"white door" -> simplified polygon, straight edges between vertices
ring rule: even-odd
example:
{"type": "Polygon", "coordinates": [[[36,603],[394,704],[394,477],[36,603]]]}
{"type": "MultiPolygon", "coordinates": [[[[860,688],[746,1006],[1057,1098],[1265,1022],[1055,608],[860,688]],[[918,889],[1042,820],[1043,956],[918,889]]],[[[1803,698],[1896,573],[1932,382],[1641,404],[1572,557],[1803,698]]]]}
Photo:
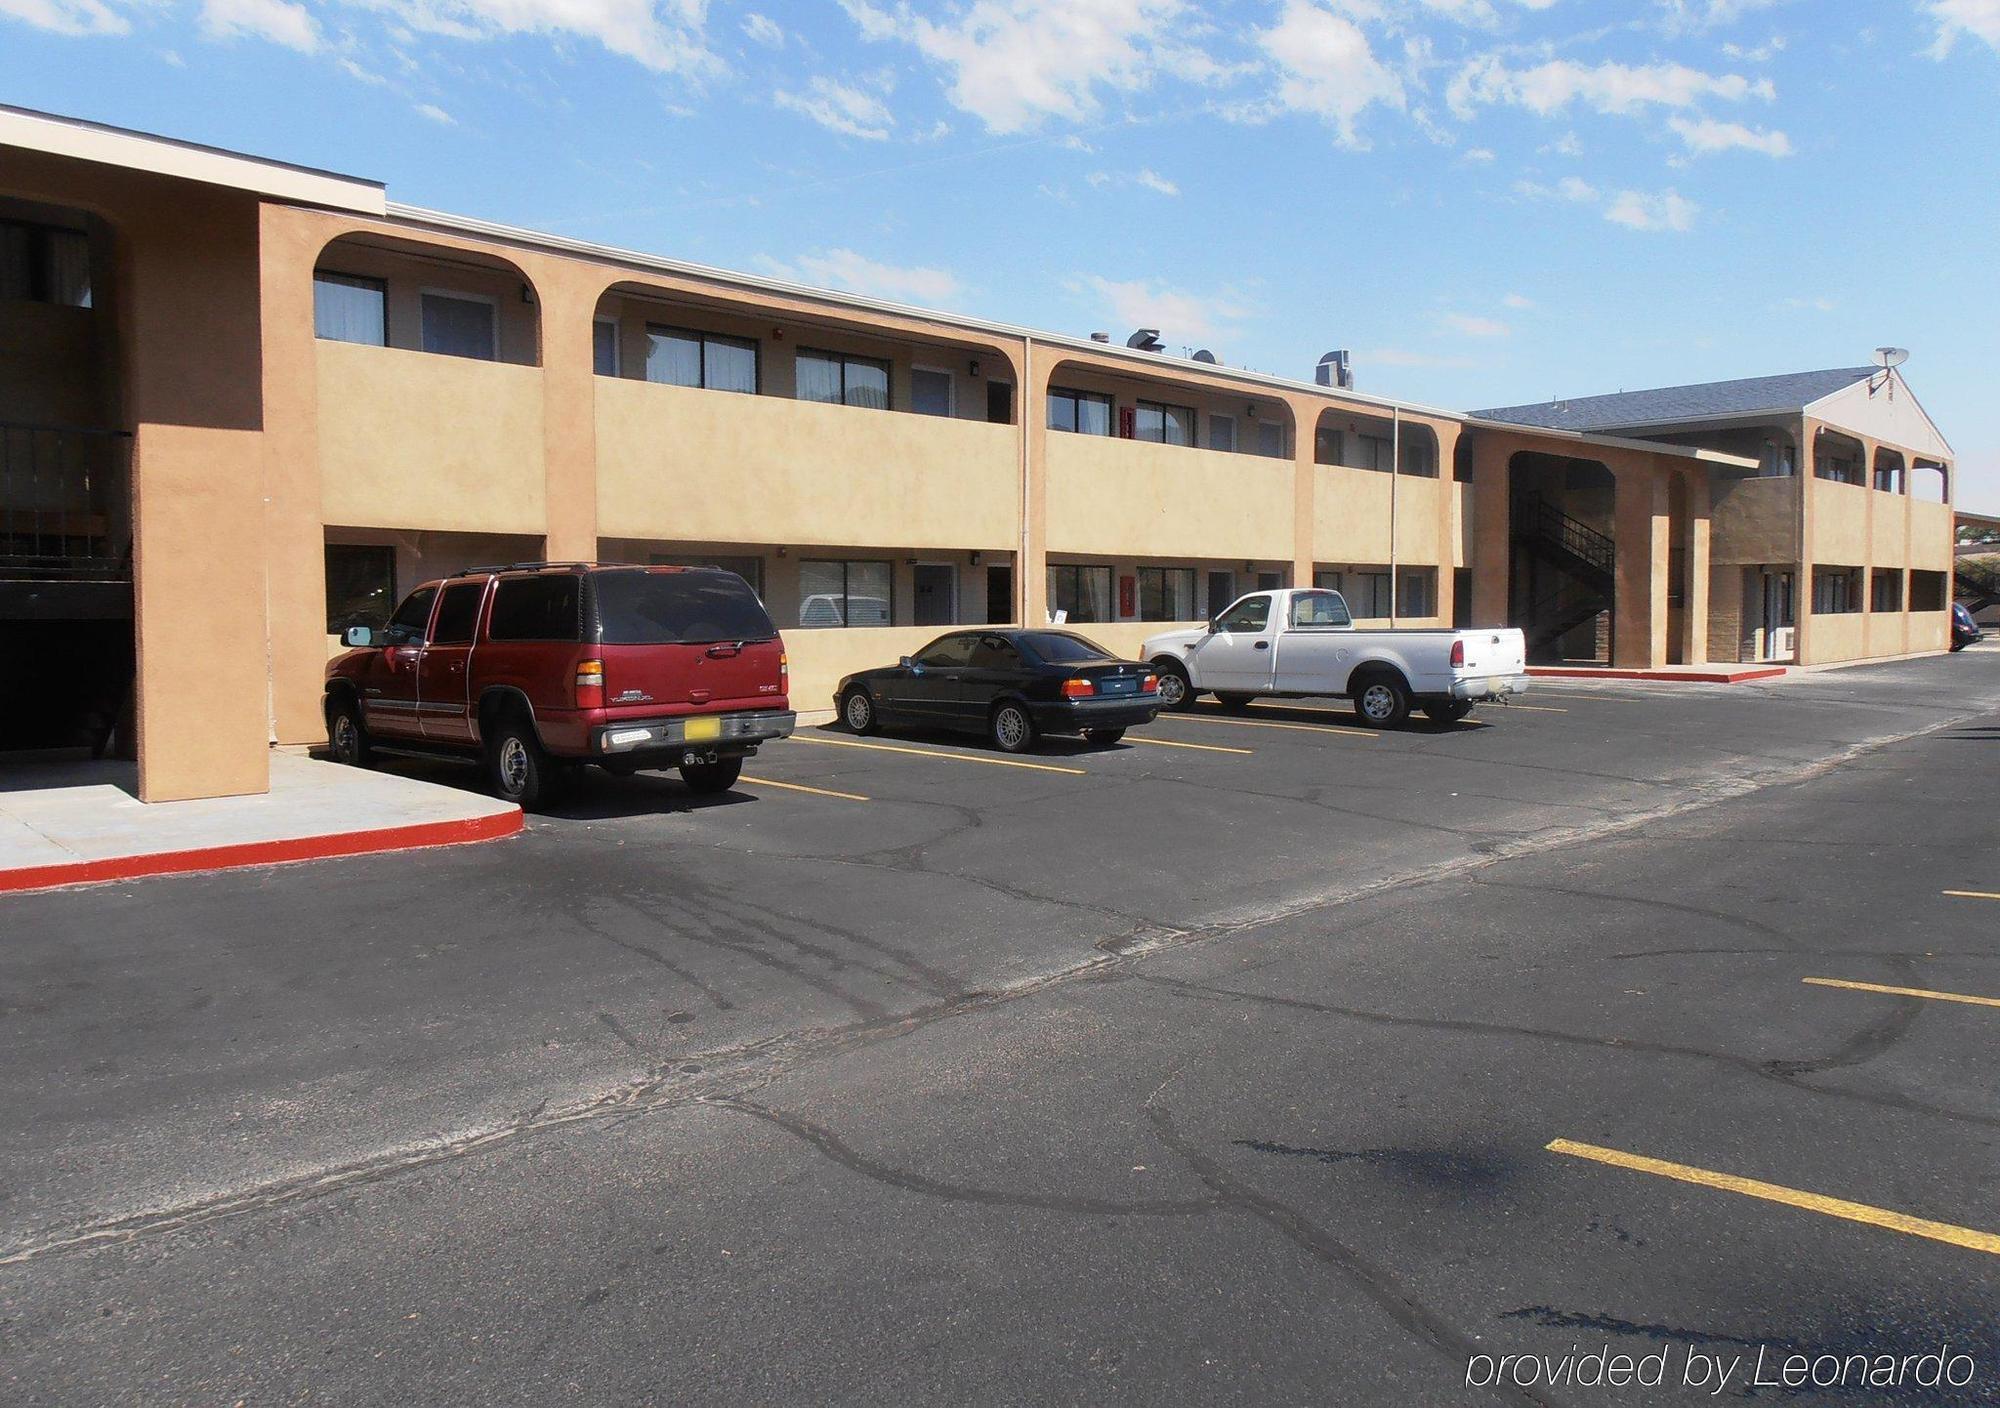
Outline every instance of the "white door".
{"type": "Polygon", "coordinates": [[[1228,692],[1263,692],[1271,686],[1275,664],[1274,640],[1277,628],[1270,596],[1252,596],[1235,603],[1216,620],[1216,629],[1196,647],[1194,658],[1197,687],[1228,692]]]}

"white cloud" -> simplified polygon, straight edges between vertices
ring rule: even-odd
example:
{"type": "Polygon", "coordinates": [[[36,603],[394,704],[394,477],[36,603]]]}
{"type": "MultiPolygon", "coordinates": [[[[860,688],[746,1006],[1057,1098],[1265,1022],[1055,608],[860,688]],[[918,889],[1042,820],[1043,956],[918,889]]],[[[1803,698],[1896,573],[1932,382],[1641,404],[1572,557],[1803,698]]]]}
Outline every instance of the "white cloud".
{"type": "Polygon", "coordinates": [[[888,137],[895,120],[885,103],[876,95],[822,76],[810,80],[806,94],[779,91],[774,98],[778,106],[800,113],[834,131],[869,140],[882,140],[888,137]]]}
{"type": "Polygon", "coordinates": [[[1134,178],[1135,182],[1141,186],[1166,196],[1179,196],[1180,190],[1177,184],[1147,168],[1140,171],[1134,178]]]}
{"type": "Polygon", "coordinates": [[[1471,119],[1481,106],[1503,104],[1522,107],[1546,117],[1579,103],[1602,114],[1629,115],[1650,106],[1686,109],[1705,99],[1739,101],[1750,97],[1773,100],[1776,91],[1769,79],[1753,80],[1738,74],[1712,74],[1677,64],[1630,66],[1612,62],[1586,66],[1569,60],[1553,60],[1530,68],[1512,69],[1498,55],[1487,55],[1467,63],[1450,82],[1446,100],[1460,118],[1471,119]]]}
{"type": "Polygon", "coordinates": [[[1114,186],[1135,185],[1165,196],[1178,196],[1182,192],[1176,183],[1149,168],[1144,168],[1133,174],[1099,171],[1088,173],[1085,179],[1093,188],[1101,190],[1114,186]]]}
{"type": "Polygon", "coordinates": [[[1507,308],[1515,310],[1529,310],[1537,307],[1532,299],[1518,293],[1510,293],[1505,295],[1502,301],[1507,308]]]}
{"type": "MultiPolygon", "coordinates": [[[[1355,124],[1362,113],[1377,103],[1402,110],[1407,104],[1403,80],[1377,58],[1365,33],[1353,20],[1309,0],[1287,0],[1276,25],[1257,34],[1258,42],[1281,75],[1275,100],[1281,109],[1315,115],[1335,126],[1342,145],[1360,146],[1355,124]]],[[[1371,0],[1347,0],[1362,15],[1380,14],[1371,0]]]]}
{"type": "Polygon", "coordinates": [[[786,38],[785,30],[778,24],[762,14],[753,12],[745,16],[742,25],[743,32],[754,42],[767,47],[778,48],[784,45],[786,38]]]}
{"type": "Polygon", "coordinates": [[[1512,330],[1504,323],[1488,317],[1457,314],[1445,314],[1441,319],[1446,328],[1463,336],[1478,338],[1497,338],[1509,336],[1512,330]]]}
{"type": "Polygon", "coordinates": [[[1463,153],[1462,158],[1465,162],[1473,164],[1489,164],[1496,160],[1496,154],[1489,148],[1471,148],[1463,153]]]}
{"type": "Polygon", "coordinates": [[[1969,35],[2000,51],[2000,0],[1923,0],[1923,7],[1937,24],[1937,36],[1932,53],[1940,59],[1950,52],[1959,37],[1969,35]]]}
{"type": "Polygon", "coordinates": [[[628,57],[655,71],[696,78],[718,71],[722,64],[706,46],[705,31],[707,0],[348,0],[352,4],[382,12],[402,28],[470,41],[526,34],[575,36],[594,40],[613,53],[628,57]]]}
{"type": "Polygon", "coordinates": [[[428,120],[446,126],[457,126],[456,119],[439,106],[431,103],[421,103],[414,106],[414,111],[428,120]]]}
{"type": "Polygon", "coordinates": [[[1724,43],[1721,50],[1729,57],[1752,63],[1767,63],[1787,48],[1787,42],[1784,36],[1775,34],[1762,45],[1748,47],[1731,42],[1724,43]]]}
{"type": "Polygon", "coordinates": [[[1604,212],[1607,220],[1640,231],[1667,231],[1684,232],[1692,228],[1700,207],[1671,189],[1654,194],[1628,190],[1619,192],[1611,198],[1604,212]]]}
{"type": "Polygon", "coordinates": [[[1146,327],[1159,328],[1165,342],[1201,340],[1229,330],[1251,311],[1231,294],[1201,295],[1145,280],[1115,281],[1091,274],[1069,281],[1072,291],[1093,294],[1119,326],[1130,328],[1146,327]]]}
{"type": "Polygon", "coordinates": [[[264,39],[306,53],[314,52],[321,45],[318,25],[303,5],[286,0],[203,0],[200,16],[201,30],[211,38],[226,39],[246,36],[264,39]]]}
{"type": "Polygon", "coordinates": [[[121,35],[129,32],[131,26],[124,16],[99,0],[0,0],[0,15],[23,21],[38,28],[69,36],[98,35],[121,35]]]}
{"type": "Polygon", "coordinates": [[[1757,152],[1776,158],[1793,155],[1793,147],[1786,133],[1778,130],[1759,132],[1741,124],[1705,118],[1693,119],[1674,117],[1667,124],[1682,140],[1691,154],[1704,155],[1739,149],[1757,152]]]}
{"type": "Polygon", "coordinates": [[[889,9],[871,0],[840,0],[867,40],[907,42],[948,74],[947,93],[954,105],[974,115],[993,133],[1031,131],[1050,119],[1089,120],[1100,110],[1101,90],[1130,94],[1144,88],[1162,73],[1208,82],[1221,74],[1212,61],[1177,37],[1200,18],[1184,0],[978,0],[933,19],[900,0],[889,9]]]}
{"type": "Polygon", "coordinates": [[[935,267],[891,265],[873,260],[851,249],[839,248],[801,256],[789,264],[769,259],[759,261],[765,268],[778,277],[815,286],[843,290],[898,301],[937,305],[958,297],[962,287],[950,272],[935,267]]]}

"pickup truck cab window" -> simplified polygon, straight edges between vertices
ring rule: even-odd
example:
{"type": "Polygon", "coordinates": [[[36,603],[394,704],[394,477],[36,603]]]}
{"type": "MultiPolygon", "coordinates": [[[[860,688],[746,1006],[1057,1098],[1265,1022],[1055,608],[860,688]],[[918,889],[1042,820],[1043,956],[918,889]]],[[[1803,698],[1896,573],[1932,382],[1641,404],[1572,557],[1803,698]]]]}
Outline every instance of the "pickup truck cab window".
{"type": "Polygon", "coordinates": [[[387,634],[399,643],[419,643],[425,640],[432,607],[437,594],[437,587],[433,585],[419,588],[411,593],[396,610],[388,625],[387,634]]]}
{"type": "Polygon", "coordinates": [[[1268,596],[1259,596],[1244,599],[1232,606],[1217,619],[1217,629],[1222,632],[1255,633],[1264,631],[1269,624],[1271,600],[1268,596]]]}
{"type": "Polygon", "coordinates": [[[1291,610],[1291,624],[1294,629],[1345,628],[1352,626],[1352,618],[1343,598],[1335,591],[1312,590],[1295,593],[1291,610]]]}

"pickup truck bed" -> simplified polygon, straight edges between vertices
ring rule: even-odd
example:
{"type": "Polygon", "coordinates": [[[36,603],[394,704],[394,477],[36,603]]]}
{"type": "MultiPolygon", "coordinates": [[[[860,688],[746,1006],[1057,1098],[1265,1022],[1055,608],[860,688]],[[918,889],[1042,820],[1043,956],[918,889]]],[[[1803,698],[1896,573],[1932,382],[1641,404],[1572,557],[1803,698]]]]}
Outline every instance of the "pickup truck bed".
{"type": "Polygon", "coordinates": [[[1377,728],[1399,726],[1415,708],[1441,723],[1460,720],[1478,703],[1527,691],[1524,633],[1515,628],[1449,629],[1357,629],[1341,594],[1319,588],[1256,592],[1237,600],[1203,631],[1167,632],[1146,641],[1143,654],[1159,671],[1163,705],[1184,710],[1204,691],[1233,706],[1261,697],[1342,697],[1354,699],[1358,716],[1377,728]]]}

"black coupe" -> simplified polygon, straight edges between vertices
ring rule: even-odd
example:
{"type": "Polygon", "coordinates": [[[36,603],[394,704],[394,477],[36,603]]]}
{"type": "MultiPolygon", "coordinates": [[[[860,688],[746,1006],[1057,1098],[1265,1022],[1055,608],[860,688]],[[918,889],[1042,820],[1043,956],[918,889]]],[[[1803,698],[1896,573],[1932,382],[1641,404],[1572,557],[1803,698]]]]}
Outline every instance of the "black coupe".
{"type": "Polygon", "coordinates": [[[1156,676],[1145,663],[1120,660],[1081,636],[1055,629],[980,628],[948,633],[895,665],[859,672],[842,679],[834,699],[842,721],[855,733],[871,733],[888,724],[985,732],[999,749],[1013,754],[1029,750],[1039,734],[1080,734],[1094,742],[1116,742],[1128,727],[1153,722],[1160,707],[1156,676]]]}

